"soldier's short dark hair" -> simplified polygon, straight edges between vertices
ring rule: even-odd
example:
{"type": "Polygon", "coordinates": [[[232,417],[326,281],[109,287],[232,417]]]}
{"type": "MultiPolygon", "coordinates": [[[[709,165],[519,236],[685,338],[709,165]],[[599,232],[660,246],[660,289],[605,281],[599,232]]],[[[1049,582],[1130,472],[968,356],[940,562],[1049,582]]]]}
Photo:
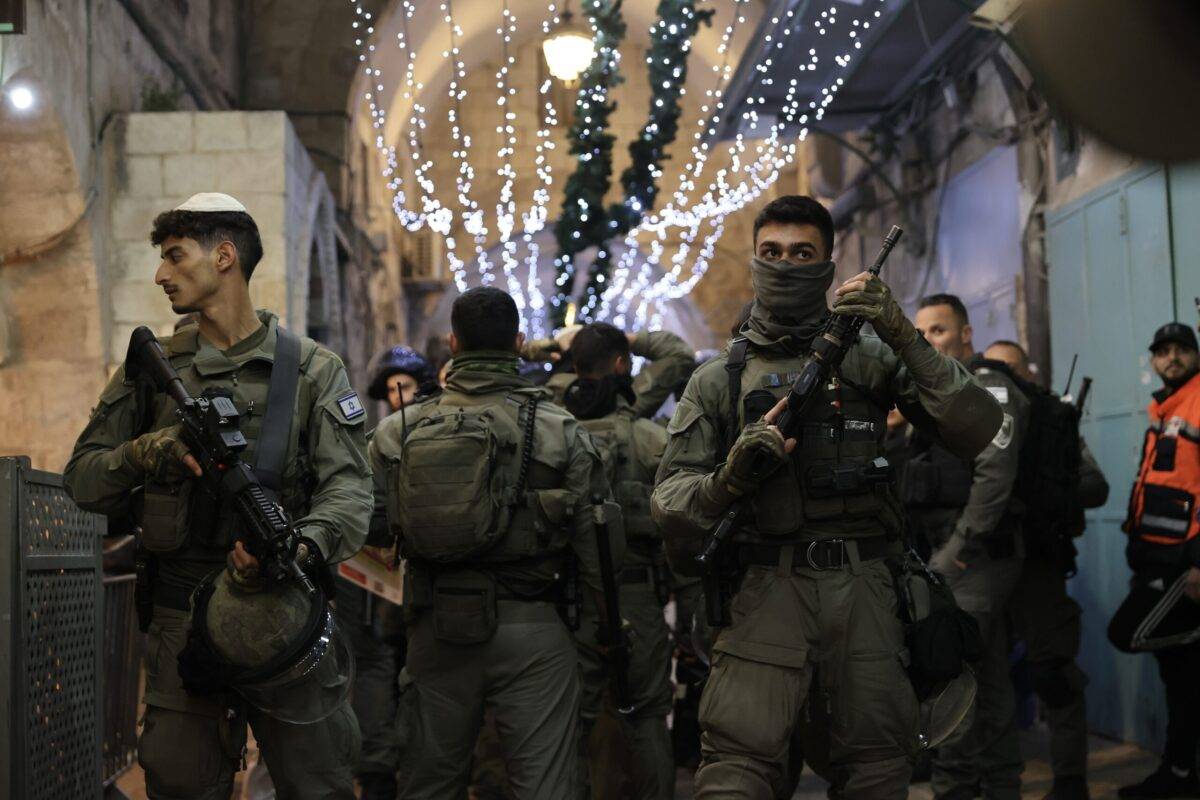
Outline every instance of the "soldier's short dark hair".
{"type": "Polygon", "coordinates": [[[613,325],[602,322],[588,324],[580,329],[572,340],[570,349],[576,370],[581,375],[594,373],[604,368],[616,356],[630,356],[630,345],[625,333],[613,325]]]}
{"type": "Polygon", "coordinates": [[[482,286],[469,289],[454,300],[451,312],[451,327],[461,349],[465,351],[489,350],[512,351],[519,328],[520,321],[516,304],[510,295],[496,287],[482,286]]]}
{"type": "Polygon", "coordinates": [[[825,245],[826,257],[831,257],[834,243],[834,226],[830,212],[819,202],[811,197],[800,195],[788,195],[777,198],[766,205],[755,218],[753,230],[754,243],[756,244],[759,231],[765,225],[770,223],[783,224],[811,224],[819,230],[825,245]]]}
{"type": "Polygon", "coordinates": [[[203,212],[184,210],[172,210],[160,214],[155,218],[150,242],[157,247],[169,238],[191,238],[210,250],[223,241],[230,241],[236,249],[242,272],[248,283],[263,254],[263,249],[258,228],[252,217],[248,213],[237,211],[203,212]]]}
{"type": "Polygon", "coordinates": [[[1020,354],[1023,359],[1028,360],[1028,354],[1024,348],[1017,342],[1006,339],[998,339],[990,344],[987,349],[997,346],[1009,347],[1014,349],[1020,354]]]}
{"type": "Polygon", "coordinates": [[[967,309],[959,297],[953,294],[945,293],[936,293],[925,297],[920,300],[918,308],[923,308],[942,305],[945,305],[950,307],[963,326],[970,324],[967,309]]]}

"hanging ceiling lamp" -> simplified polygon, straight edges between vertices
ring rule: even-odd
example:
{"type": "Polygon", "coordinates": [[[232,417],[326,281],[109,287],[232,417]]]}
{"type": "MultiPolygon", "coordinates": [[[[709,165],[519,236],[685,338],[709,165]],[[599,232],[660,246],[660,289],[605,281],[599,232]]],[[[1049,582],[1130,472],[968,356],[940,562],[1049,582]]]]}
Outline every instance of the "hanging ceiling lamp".
{"type": "Polygon", "coordinates": [[[544,55],[551,74],[569,86],[574,86],[595,57],[595,47],[590,28],[572,21],[573,14],[568,9],[564,9],[559,22],[543,42],[542,46],[544,55]]]}

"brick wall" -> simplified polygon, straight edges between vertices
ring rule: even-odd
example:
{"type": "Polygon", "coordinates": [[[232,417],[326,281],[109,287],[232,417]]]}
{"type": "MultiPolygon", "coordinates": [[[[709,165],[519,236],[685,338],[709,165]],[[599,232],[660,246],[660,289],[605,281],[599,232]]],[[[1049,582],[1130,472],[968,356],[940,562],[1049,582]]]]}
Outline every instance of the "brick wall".
{"type": "Polygon", "coordinates": [[[275,311],[287,325],[300,332],[306,331],[308,280],[315,225],[324,224],[332,237],[332,218],[314,224],[314,214],[329,191],[299,141],[285,112],[258,112],[182,112],[129,114],[122,118],[107,161],[113,177],[111,197],[109,279],[113,332],[107,348],[109,370],[121,362],[132,328],[145,323],[160,332],[170,332],[177,318],[153,277],[159,262],[157,249],[148,243],[153,217],[200,191],[225,191],[241,201],[259,226],[265,252],[250,284],[255,306],[275,311]]]}

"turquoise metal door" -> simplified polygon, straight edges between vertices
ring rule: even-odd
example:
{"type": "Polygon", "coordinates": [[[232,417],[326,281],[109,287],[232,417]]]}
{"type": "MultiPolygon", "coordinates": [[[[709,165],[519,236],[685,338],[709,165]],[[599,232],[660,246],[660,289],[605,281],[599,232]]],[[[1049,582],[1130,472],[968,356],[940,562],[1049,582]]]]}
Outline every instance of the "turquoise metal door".
{"type": "Polygon", "coordinates": [[[1063,391],[1073,357],[1078,354],[1073,390],[1085,374],[1095,380],[1083,423],[1083,435],[1103,468],[1112,490],[1107,505],[1089,512],[1087,533],[1080,543],[1079,571],[1069,588],[1084,610],[1081,665],[1091,678],[1088,690],[1089,724],[1096,731],[1159,749],[1165,729],[1165,706],[1155,664],[1149,655],[1131,656],[1118,653],[1108,642],[1105,628],[1127,591],[1129,574],[1124,557],[1126,537],[1120,530],[1146,424],[1144,409],[1152,391],[1161,385],[1150,367],[1147,346],[1156,327],[1176,317],[1166,172],[1159,166],[1128,174],[1046,217],[1052,354],[1051,386],[1063,391]]]}

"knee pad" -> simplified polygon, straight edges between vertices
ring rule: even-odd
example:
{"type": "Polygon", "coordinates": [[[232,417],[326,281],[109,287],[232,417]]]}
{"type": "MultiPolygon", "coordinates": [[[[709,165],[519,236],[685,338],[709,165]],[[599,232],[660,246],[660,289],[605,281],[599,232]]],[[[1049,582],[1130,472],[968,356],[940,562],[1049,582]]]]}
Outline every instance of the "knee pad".
{"type": "Polygon", "coordinates": [[[1043,703],[1050,708],[1060,708],[1071,704],[1087,684],[1086,676],[1072,661],[1035,662],[1030,665],[1030,675],[1034,690],[1043,703]]]}

